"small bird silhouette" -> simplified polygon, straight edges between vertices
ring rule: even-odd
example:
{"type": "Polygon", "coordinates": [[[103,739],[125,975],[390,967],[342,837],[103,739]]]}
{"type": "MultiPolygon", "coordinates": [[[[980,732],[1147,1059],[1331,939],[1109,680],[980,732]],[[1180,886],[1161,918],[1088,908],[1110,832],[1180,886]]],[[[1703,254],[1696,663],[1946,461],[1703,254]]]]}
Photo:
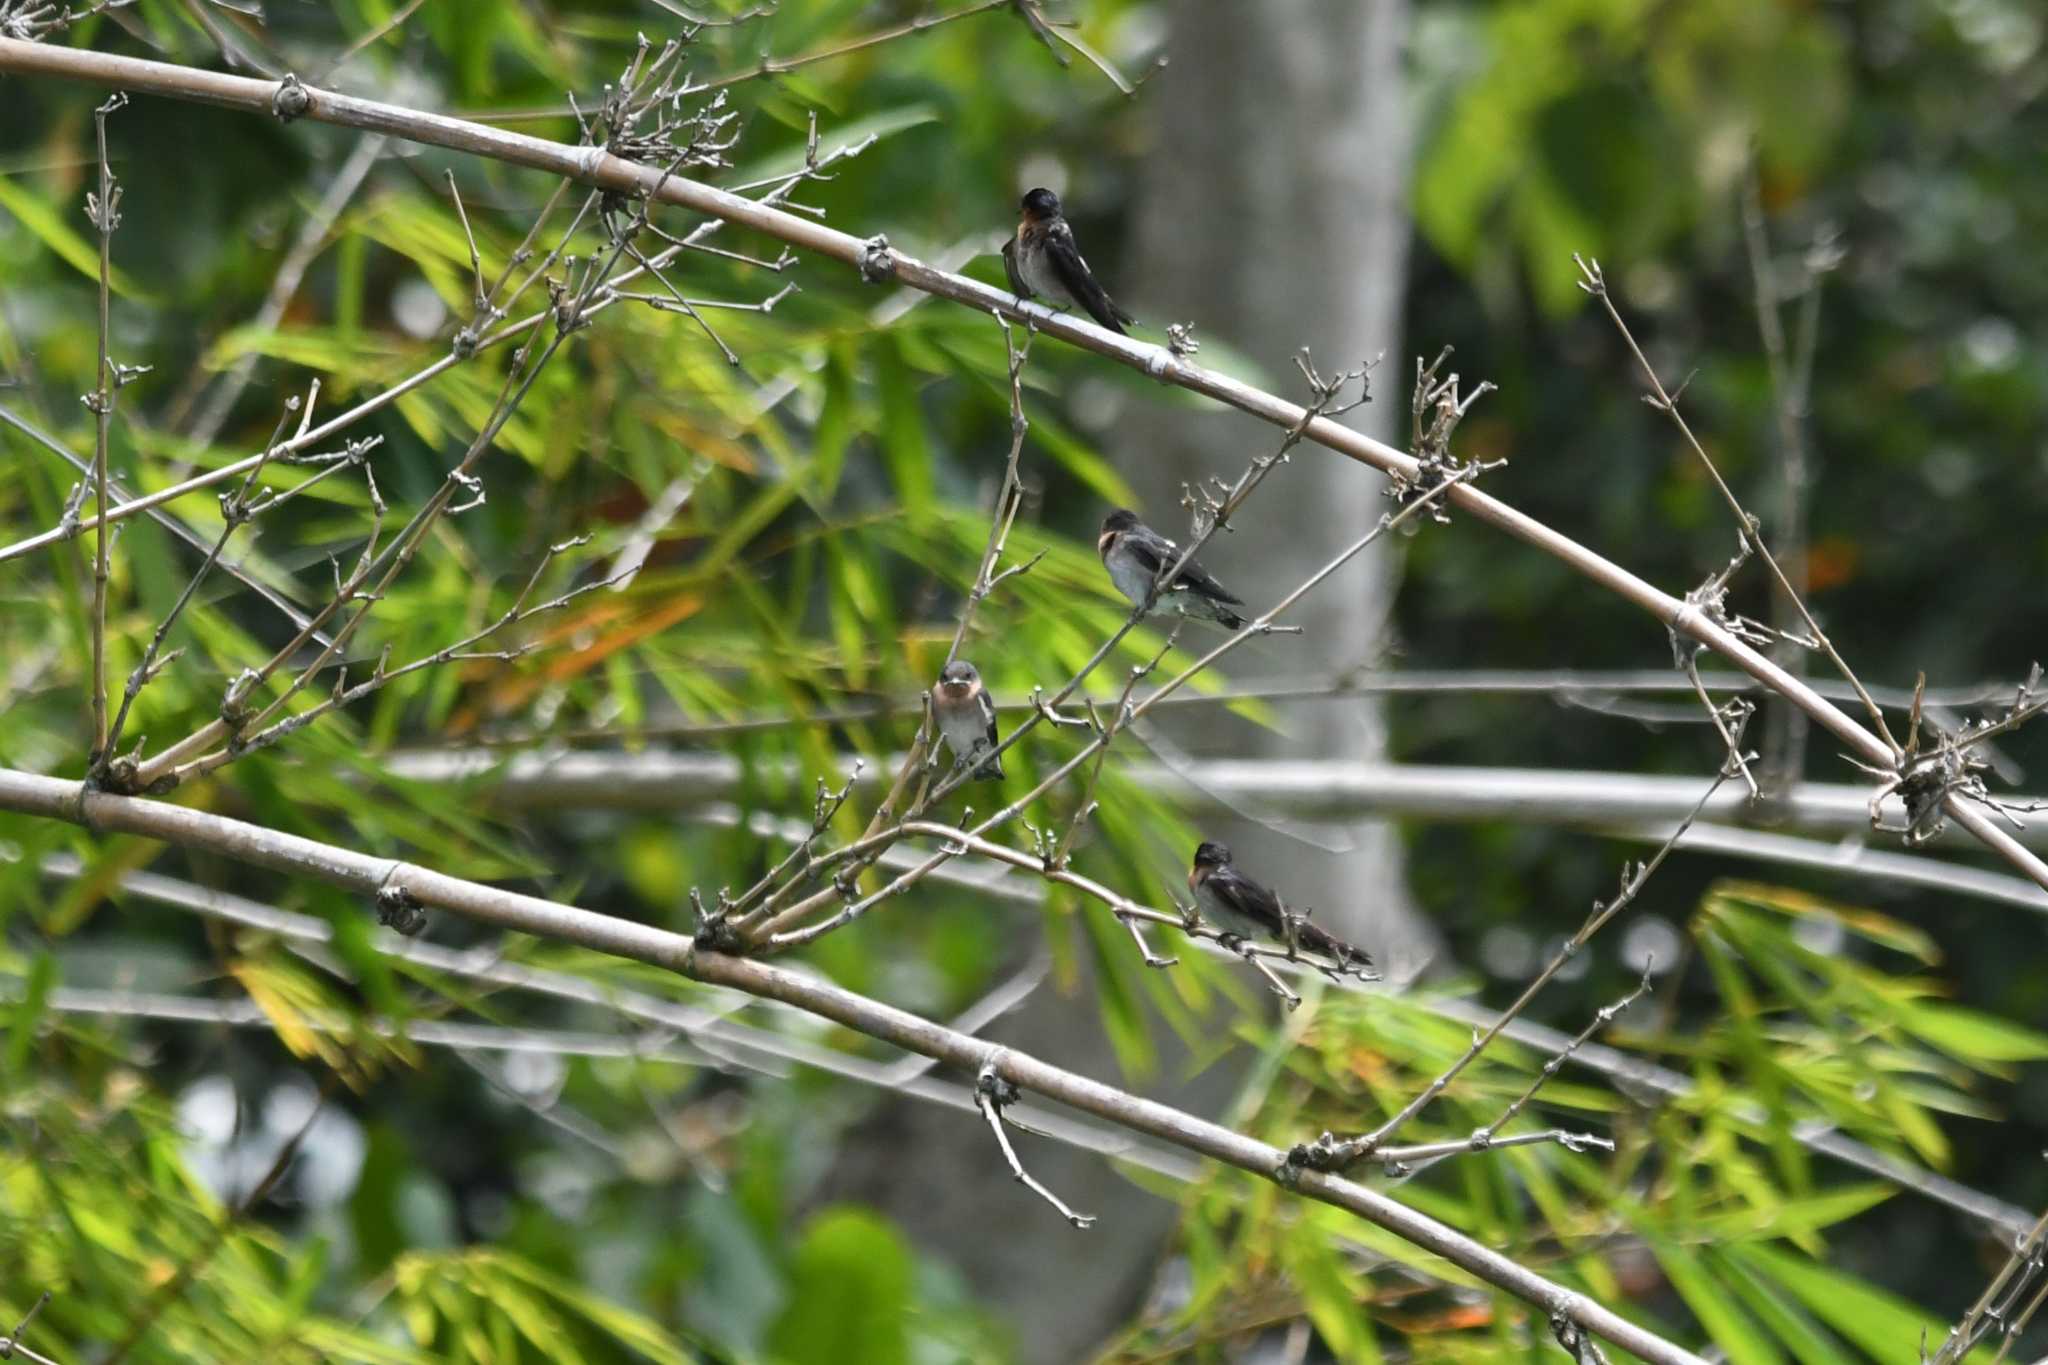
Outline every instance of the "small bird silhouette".
{"type": "MultiPolygon", "coordinates": [[[[944,668],[933,690],[933,711],[941,735],[962,764],[970,762],[981,752],[994,749],[998,742],[995,709],[975,667],[965,660],[955,660],[944,668]]],[[[975,780],[1001,780],[1004,776],[999,757],[992,755],[974,773],[975,780]]]]}
{"type": "Polygon", "coordinates": [[[1056,194],[1047,188],[1035,188],[1022,197],[1022,216],[1015,234],[1003,247],[1005,267],[1013,292],[1025,298],[1043,297],[1081,306],[1103,327],[1123,335],[1127,324],[1135,325],[1135,319],[1118,308],[1095,277],[1078,250],[1056,194]]]}
{"type": "Polygon", "coordinates": [[[1298,915],[1286,911],[1276,893],[1243,874],[1233,864],[1231,849],[1220,843],[1206,840],[1196,848],[1188,883],[1202,918],[1224,935],[1241,942],[1255,939],[1298,948],[1329,958],[1340,971],[1367,979],[1378,979],[1369,956],[1298,915]]]}
{"type": "Polygon", "coordinates": [[[1244,627],[1246,620],[1230,608],[1243,603],[1194,560],[1183,565],[1170,588],[1158,588],[1158,578],[1180,558],[1178,545],[1147,527],[1128,509],[1115,509],[1104,518],[1098,540],[1098,552],[1115,587],[1136,606],[1151,604],[1152,611],[1164,608],[1184,615],[1212,621],[1232,631],[1244,627]]]}

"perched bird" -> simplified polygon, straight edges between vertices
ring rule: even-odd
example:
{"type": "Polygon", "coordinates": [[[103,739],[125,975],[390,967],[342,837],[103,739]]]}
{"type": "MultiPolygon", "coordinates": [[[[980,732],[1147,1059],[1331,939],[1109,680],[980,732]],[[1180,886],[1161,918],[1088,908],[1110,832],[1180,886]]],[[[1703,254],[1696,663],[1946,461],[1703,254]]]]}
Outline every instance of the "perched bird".
{"type": "Polygon", "coordinates": [[[1034,188],[1022,200],[1022,217],[1014,237],[1005,243],[1002,253],[1012,290],[1022,297],[1040,297],[1081,306],[1102,326],[1121,335],[1135,320],[1116,306],[1096,279],[1078,250],[1056,194],[1047,188],[1034,188]]]}
{"type": "MultiPolygon", "coordinates": [[[[934,715],[941,735],[962,764],[970,762],[982,751],[994,749],[998,742],[995,709],[975,667],[964,660],[956,660],[945,667],[932,691],[934,715]]],[[[999,757],[992,756],[973,773],[976,780],[1001,780],[1004,776],[999,757]]]]}
{"type": "Polygon", "coordinates": [[[1340,970],[1361,976],[1372,976],[1372,961],[1366,953],[1338,939],[1304,917],[1287,913],[1275,892],[1243,875],[1233,864],[1231,849],[1220,843],[1206,840],[1196,848],[1188,883],[1202,918],[1227,937],[1241,941],[1257,939],[1302,949],[1330,958],[1340,970]]]}
{"type": "Polygon", "coordinates": [[[1180,614],[1213,621],[1233,631],[1247,624],[1231,607],[1242,605],[1242,600],[1227,590],[1197,562],[1191,560],[1182,566],[1172,586],[1154,593],[1159,577],[1180,558],[1179,546],[1141,523],[1134,512],[1117,508],[1104,519],[1098,540],[1098,551],[1115,587],[1137,606],[1151,602],[1154,610],[1162,606],[1180,614]]]}

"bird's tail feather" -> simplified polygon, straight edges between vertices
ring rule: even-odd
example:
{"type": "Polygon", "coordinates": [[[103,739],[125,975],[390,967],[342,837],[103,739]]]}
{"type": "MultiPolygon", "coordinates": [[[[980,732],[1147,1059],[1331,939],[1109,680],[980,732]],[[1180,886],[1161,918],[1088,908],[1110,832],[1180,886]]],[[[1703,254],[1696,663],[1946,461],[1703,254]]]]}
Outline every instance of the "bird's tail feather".
{"type": "Polygon", "coordinates": [[[1120,335],[1127,335],[1126,324],[1135,325],[1135,321],[1105,299],[1099,308],[1091,302],[1088,307],[1088,311],[1101,326],[1120,335]]]}
{"type": "Polygon", "coordinates": [[[1346,970],[1361,975],[1374,974],[1372,961],[1368,954],[1331,934],[1313,923],[1301,922],[1296,927],[1295,936],[1298,947],[1329,957],[1346,970]]]}

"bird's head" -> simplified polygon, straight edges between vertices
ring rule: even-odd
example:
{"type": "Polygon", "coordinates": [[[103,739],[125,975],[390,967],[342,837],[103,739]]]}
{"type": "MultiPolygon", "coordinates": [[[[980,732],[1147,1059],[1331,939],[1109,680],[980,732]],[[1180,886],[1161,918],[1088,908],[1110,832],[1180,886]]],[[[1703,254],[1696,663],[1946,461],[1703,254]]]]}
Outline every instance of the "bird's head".
{"type": "Polygon", "coordinates": [[[1112,511],[1104,518],[1101,529],[1104,535],[1129,531],[1140,524],[1136,513],[1128,509],[1119,508],[1112,511]]]}
{"type": "Polygon", "coordinates": [[[1021,204],[1023,214],[1036,222],[1059,217],[1062,213],[1061,203],[1057,195],[1049,188],[1037,187],[1024,194],[1021,204]]]}
{"type": "Polygon", "coordinates": [[[1215,868],[1228,865],[1232,860],[1231,850],[1224,844],[1214,841],[1204,841],[1196,849],[1194,855],[1194,867],[1198,870],[1215,868]]]}
{"type": "Polygon", "coordinates": [[[978,672],[970,662],[956,659],[944,668],[939,677],[940,686],[949,693],[963,693],[971,691],[979,682],[978,672]]]}

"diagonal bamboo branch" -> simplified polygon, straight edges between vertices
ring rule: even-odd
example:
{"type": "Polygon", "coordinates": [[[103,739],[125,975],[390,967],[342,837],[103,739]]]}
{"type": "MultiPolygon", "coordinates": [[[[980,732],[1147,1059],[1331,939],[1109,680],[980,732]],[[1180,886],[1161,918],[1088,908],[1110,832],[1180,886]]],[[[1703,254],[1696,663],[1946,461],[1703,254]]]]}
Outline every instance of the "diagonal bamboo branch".
{"type": "MultiPolygon", "coordinates": [[[[0,38],[0,71],[47,76],[368,130],[536,169],[590,185],[707,214],[856,268],[871,282],[889,281],[1031,323],[1038,330],[1145,373],[1158,381],[1202,394],[1283,428],[1301,427],[1306,439],[1412,484],[1427,477],[1413,456],[1262,390],[1205,369],[1157,344],[1134,340],[894,251],[881,236],[862,239],[792,213],[655,167],[620,159],[595,146],[572,146],[464,120],[306,86],[296,80],[260,80],[99,52],[0,38]]],[[[1463,483],[1447,493],[1452,506],[1545,552],[1728,660],[1794,704],[1850,750],[1848,755],[1892,771],[1898,757],[1883,739],[1828,703],[1818,692],[1689,604],[1484,491],[1463,483]]],[[[1948,816],[2041,886],[2048,887],[2048,866],[1962,796],[1951,793],[1943,797],[1948,816]]]]}
{"type": "MultiPolygon", "coordinates": [[[[726,1012],[507,958],[500,946],[454,949],[376,929],[369,940],[378,953],[495,988],[522,990],[611,1012],[652,1032],[678,1035],[715,1065],[781,1076],[789,1063],[970,1112],[976,1107],[967,1087],[920,1080],[934,1063],[920,1055],[886,1063],[738,1021],[726,1012]]],[[[2007,1237],[2022,1237],[2035,1218],[2031,1212],[1868,1147],[1816,1119],[1795,1125],[1789,1135],[1798,1144],[1970,1218],[2007,1237]]],[[[121,872],[114,882],[122,892],[143,900],[277,935],[296,944],[296,950],[331,970],[335,961],[325,948],[336,932],[328,921],[147,871],[121,872]]],[[[1589,1071],[1644,1097],[1681,1101],[1696,1092],[1691,1079],[1637,1055],[1592,1042],[1571,1051],[1571,1037],[1546,1026],[1515,1018],[1502,1032],[1517,1043],[1564,1057],[1568,1066],[1589,1071]]],[[[1144,1143],[1093,1121],[1033,1108],[1028,1116],[1034,1131],[1187,1183],[1197,1178],[1197,1163],[1174,1150],[1144,1143]]],[[[1450,996],[1416,998],[1426,1011],[1484,1030],[1500,1016],[1469,1000],[1450,996]]],[[[1004,873],[981,889],[1014,903],[1037,907],[1039,891],[1004,873]]],[[[1006,1008],[1001,988],[955,1021],[953,1027],[975,1034],[990,1021],[984,1010],[1006,1008]]],[[[51,854],[42,859],[43,874],[66,880],[86,875],[87,863],[71,854],[51,854]]],[[[1732,1110],[1739,1122],[1762,1131],[1771,1120],[1759,1105],[1732,1110]]],[[[629,1055],[640,1043],[608,1032],[602,1056],[629,1055]]],[[[221,1019],[221,1002],[210,1001],[202,1013],[206,1021],[240,1023],[238,1018],[221,1019]]],[[[1344,979],[1330,984],[1341,993],[1363,991],[1360,985],[1344,979]]],[[[87,996],[52,994],[53,1009],[87,996]]],[[[1281,970],[1303,973],[1311,969],[1282,962],[1281,970]]],[[[268,1015],[248,1025],[269,1027],[268,1015]]],[[[586,1047],[599,1056],[594,1039],[586,1047]]]]}
{"type": "MultiPolygon", "coordinates": [[[[988,1066],[1001,1081],[1133,1131],[1268,1179],[1281,1180],[1285,1156],[1279,1149],[1171,1107],[1150,1101],[841,988],[807,973],[700,949],[685,935],[470,881],[402,861],[377,857],[170,803],[98,792],[81,783],[0,768],[0,809],[171,842],[293,875],[310,876],[370,895],[389,888],[402,888],[421,904],[504,928],[654,965],[705,982],[796,1007],[875,1038],[977,1075],[988,1066]]],[[[1286,1182],[1300,1194],[1358,1215],[1555,1318],[1566,1320],[1656,1365],[1705,1365],[1703,1358],[1382,1193],[1324,1172],[1286,1171],[1286,1182]]]]}

